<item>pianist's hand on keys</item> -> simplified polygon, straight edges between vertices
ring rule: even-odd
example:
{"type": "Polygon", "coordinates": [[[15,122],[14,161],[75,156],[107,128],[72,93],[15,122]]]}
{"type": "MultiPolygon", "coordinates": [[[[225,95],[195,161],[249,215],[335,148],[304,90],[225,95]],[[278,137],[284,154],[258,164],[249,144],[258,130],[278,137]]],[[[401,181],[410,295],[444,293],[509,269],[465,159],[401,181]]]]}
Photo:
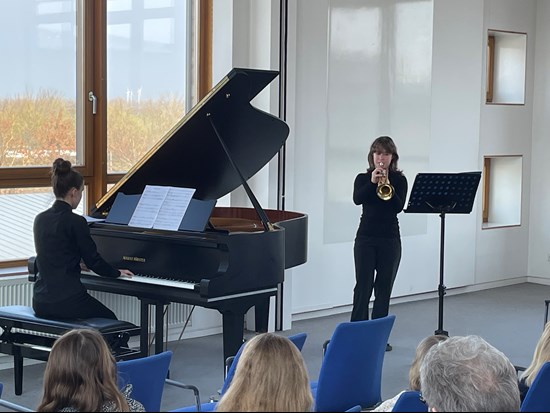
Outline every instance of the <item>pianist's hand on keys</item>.
{"type": "Polygon", "coordinates": [[[132,271],[125,269],[119,269],[120,273],[120,277],[129,278],[130,278],[134,275],[132,271]]]}

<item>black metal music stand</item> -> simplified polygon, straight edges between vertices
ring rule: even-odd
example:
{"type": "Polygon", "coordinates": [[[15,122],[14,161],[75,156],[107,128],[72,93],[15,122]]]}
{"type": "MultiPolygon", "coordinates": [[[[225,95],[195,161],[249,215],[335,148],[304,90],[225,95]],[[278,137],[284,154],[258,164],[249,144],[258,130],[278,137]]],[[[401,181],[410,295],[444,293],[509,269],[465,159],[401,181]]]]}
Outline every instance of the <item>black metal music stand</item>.
{"type": "Polygon", "coordinates": [[[451,173],[420,173],[416,176],[405,213],[438,213],[441,219],[440,252],[440,274],[438,290],[439,302],[439,312],[438,327],[435,334],[448,336],[448,332],[443,329],[443,299],[446,288],[444,284],[444,252],[445,218],[446,214],[470,214],[481,176],[481,172],[477,172],[451,173]]]}

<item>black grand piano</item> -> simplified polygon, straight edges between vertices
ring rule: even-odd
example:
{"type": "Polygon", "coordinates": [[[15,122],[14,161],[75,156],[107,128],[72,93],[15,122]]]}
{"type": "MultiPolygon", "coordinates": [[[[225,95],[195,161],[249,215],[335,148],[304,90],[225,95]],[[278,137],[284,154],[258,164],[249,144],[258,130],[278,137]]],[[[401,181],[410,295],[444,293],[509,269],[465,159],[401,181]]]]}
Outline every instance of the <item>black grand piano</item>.
{"type": "MultiPolygon", "coordinates": [[[[215,309],[222,313],[224,359],[235,354],[242,343],[245,313],[253,306],[266,309],[270,299],[284,279],[284,270],[304,263],[307,258],[307,215],[295,212],[262,209],[246,181],[256,173],[276,155],[289,135],[289,128],[285,122],[252,106],[250,101],[277,76],[279,72],[235,68],[223,79],[194,107],[97,203],[90,215],[97,218],[107,218],[119,192],[125,196],[142,194],[146,185],[158,185],[195,188],[193,200],[199,203],[216,200],[242,185],[254,208],[214,207],[204,231],[171,231],[147,229],[103,222],[91,223],[90,230],[101,255],[116,268],[127,268],[140,275],[131,280],[106,278],[83,272],[82,281],[88,289],[138,297],[141,304],[141,347],[147,349],[149,305],[155,306],[155,352],[163,351],[163,307],[171,302],[182,303],[215,309]]],[[[267,328],[267,314],[256,311],[257,323],[267,328]]]]}

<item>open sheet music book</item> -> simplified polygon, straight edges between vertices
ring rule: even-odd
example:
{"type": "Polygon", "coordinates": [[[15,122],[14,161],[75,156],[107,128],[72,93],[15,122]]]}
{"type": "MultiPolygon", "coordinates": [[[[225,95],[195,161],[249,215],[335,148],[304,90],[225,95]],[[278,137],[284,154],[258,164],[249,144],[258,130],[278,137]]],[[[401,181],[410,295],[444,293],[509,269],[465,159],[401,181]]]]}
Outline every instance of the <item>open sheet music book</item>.
{"type": "Polygon", "coordinates": [[[147,185],[144,190],[129,222],[130,226],[178,231],[183,218],[196,189],[164,186],[147,185]]]}

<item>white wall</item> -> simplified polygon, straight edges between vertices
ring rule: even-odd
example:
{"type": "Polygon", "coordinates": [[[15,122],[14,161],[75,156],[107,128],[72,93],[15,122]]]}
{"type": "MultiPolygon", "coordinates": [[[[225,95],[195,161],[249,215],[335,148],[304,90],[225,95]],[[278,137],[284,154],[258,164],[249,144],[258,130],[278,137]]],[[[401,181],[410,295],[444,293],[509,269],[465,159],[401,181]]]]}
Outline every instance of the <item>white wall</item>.
{"type": "Polygon", "coordinates": [[[533,123],[532,157],[528,164],[531,169],[531,186],[526,188],[530,195],[529,258],[529,274],[538,277],[542,277],[546,280],[550,279],[550,263],[547,258],[550,253],[550,221],[549,217],[550,193],[547,186],[550,179],[550,170],[548,163],[550,148],[550,44],[546,39],[550,39],[550,1],[539,0],[536,15],[536,35],[535,62],[534,89],[532,94],[534,102],[533,123]]]}
{"type": "MultiPolygon", "coordinates": [[[[482,162],[483,156],[517,155],[522,157],[522,181],[521,208],[521,225],[517,227],[486,229],[478,232],[476,254],[476,283],[480,283],[513,278],[528,275],[528,249],[530,218],[529,212],[530,206],[529,191],[531,172],[531,139],[533,108],[533,85],[534,63],[536,1],[492,0],[485,0],[483,35],[484,39],[488,30],[503,30],[527,33],[527,51],[525,105],[487,105],[480,96],[481,120],[481,127],[479,135],[479,161],[482,162]]],[[[485,75],[482,76],[483,83],[480,93],[485,94],[485,75]]],[[[485,66],[485,46],[482,50],[485,66]]]]}
{"type": "MultiPolygon", "coordinates": [[[[362,210],[351,202],[354,177],[367,168],[366,157],[372,139],[387,133],[395,138],[401,155],[400,167],[405,171],[411,185],[417,172],[428,170],[430,134],[432,28],[432,1],[368,1],[360,0],[338,1],[299,0],[297,4],[295,124],[290,125],[295,135],[294,196],[294,209],[308,213],[310,222],[308,264],[295,269],[293,281],[293,301],[294,313],[350,305],[354,282],[353,241],[362,210]]],[[[438,243],[426,245],[427,217],[401,215],[401,232],[409,237],[404,240],[403,267],[412,273],[408,276],[400,276],[395,288],[403,294],[409,294],[419,287],[426,290],[436,285],[438,263],[432,263],[434,280],[418,279],[412,272],[427,270],[414,257],[415,252],[407,244],[425,246],[428,251],[437,252],[438,243]]]]}
{"type": "MultiPolygon", "coordinates": [[[[479,124],[480,120],[479,105],[482,71],[481,51],[482,45],[483,3],[476,0],[471,0],[458,2],[450,0],[436,0],[434,4],[434,32],[432,94],[432,122],[430,154],[430,166],[433,171],[441,171],[456,172],[482,170],[478,155],[479,124]]],[[[475,280],[475,257],[476,243],[475,238],[479,220],[480,191],[478,191],[472,213],[465,215],[448,215],[446,219],[445,248],[445,285],[450,288],[474,284],[475,280]]],[[[437,231],[439,224],[434,217],[430,217],[431,229],[429,242],[437,245],[439,238],[437,231]]],[[[418,252],[423,259],[438,262],[437,255],[426,253],[419,250],[418,252]]]]}

